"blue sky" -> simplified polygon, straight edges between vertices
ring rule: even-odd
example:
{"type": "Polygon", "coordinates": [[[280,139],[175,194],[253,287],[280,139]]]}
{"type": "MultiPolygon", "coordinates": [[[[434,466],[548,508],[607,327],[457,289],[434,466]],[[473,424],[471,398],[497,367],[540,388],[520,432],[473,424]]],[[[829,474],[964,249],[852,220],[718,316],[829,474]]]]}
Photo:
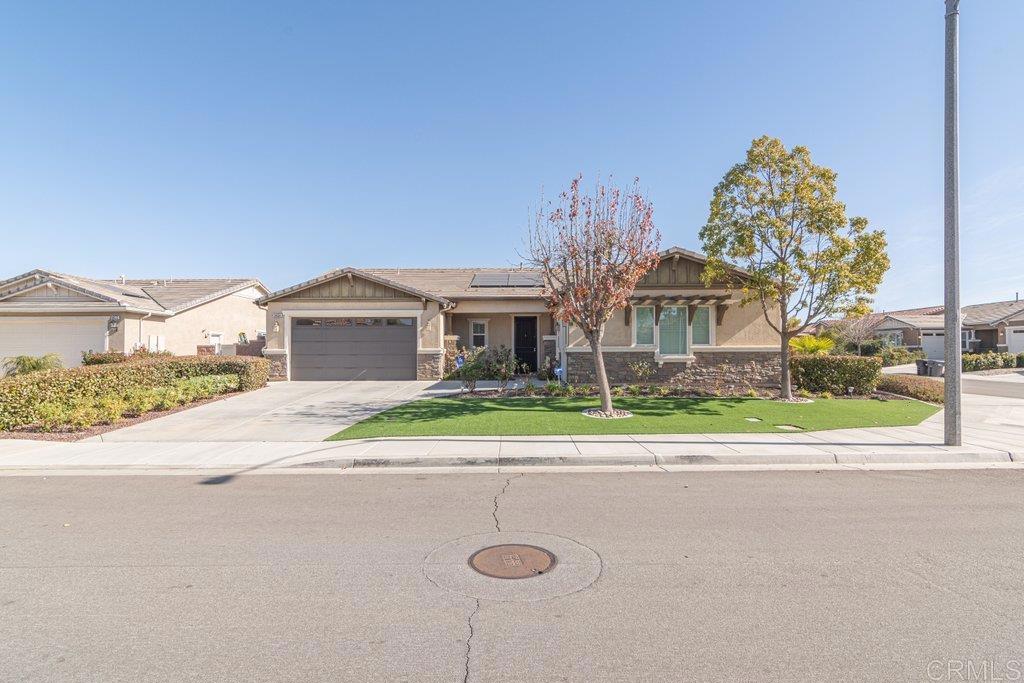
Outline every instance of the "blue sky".
{"type": "MultiPolygon", "coordinates": [[[[881,308],[941,303],[943,0],[802,0],[707,2],[382,3],[26,3],[5,5],[0,33],[0,276],[45,267],[96,277],[256,275],[276,289],[339,266],[503,265],[516,262],[527,218],[543,187],[553,194],[578,172],[613,174],[623,182],[637,175],[653,201],[664,243],[696,248],[713,186],[761,133],[809,146],[817,162],[833,167],[850,214],[866,216],[889,234],[892,268],[876,300],[881,308]]],[[[1020,0],[961,0],[963,298],[968,303],[1011,298],[1024,290],[1024,90],[1022,83],[1024,4],[1020,0]]]]}

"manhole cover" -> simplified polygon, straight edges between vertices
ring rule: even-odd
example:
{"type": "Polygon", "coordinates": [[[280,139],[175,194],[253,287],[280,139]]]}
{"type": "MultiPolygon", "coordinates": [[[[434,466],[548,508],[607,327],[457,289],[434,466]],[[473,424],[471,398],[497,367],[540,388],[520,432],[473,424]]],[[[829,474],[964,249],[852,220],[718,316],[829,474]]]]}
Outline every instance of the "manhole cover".
{"type": "Polygon", "coordinates": [[[493,578],[508,579],[519,579],[535,577],[548,572],[555,566],[556,558],[552,553],[540,547],[522,544],[504,544],[484,548],[473,553],[469,559],[469,565],[479,573],[493,578]]]}

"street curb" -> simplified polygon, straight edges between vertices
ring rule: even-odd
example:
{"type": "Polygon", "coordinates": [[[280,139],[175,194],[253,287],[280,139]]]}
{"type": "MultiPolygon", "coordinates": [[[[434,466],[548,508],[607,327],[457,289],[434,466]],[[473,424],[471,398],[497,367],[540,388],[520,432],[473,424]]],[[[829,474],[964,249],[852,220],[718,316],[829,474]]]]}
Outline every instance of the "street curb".
{"type": "Polygon", "coordinates": [[[764,454],[706,455],[698,454],[676,455],[568,456],[468,456],[342,458],[292,464],[287,468],[327,468],[350,469],[379,468],[526,467],[606,467],[700,465],[821,465],[946,464],[1010,463],[1024,461],[1024,454],[1001,451],[940,452],[912,452],[820,454],[764,454]]]}

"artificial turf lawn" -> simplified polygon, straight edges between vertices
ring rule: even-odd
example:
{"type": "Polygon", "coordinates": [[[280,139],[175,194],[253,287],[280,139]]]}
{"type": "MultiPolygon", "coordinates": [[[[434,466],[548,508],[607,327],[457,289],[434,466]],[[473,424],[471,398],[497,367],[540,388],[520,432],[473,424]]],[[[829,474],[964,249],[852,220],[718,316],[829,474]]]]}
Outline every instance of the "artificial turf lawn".
{"type": "Polygon", "coordinates": [[[854,399],[818,399],[811,403],[790,403],[748,398],[718,398],[714,399],[622,397],[614,399],[614,406],[634,412],[633,418],[610,420],[587,417],[579,412],[586,408],[600,406],[597,398],[543,398],[496,399],[470,398],[433,398],[402,404],[366,419],[332,436],[327,440],[344,440],[361,438],[427,436],[488,436],[693,433],[784,432],[776,425],[795,425],[806,431],[858,427],[878,427],[915,425],[936,412],[939,407],[911,400],[854,399]],[[760,418],[760,422],[747,421],[748,417],[760,418]]]}

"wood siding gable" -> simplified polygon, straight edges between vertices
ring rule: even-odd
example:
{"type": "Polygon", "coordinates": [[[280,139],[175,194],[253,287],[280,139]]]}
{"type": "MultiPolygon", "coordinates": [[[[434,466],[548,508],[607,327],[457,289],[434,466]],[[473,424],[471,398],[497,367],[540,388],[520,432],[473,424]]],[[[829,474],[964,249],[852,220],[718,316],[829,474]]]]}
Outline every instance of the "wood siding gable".
{"type": "Polygon", "coordinates": [[[335,278],[292,293],[282,298],[292,300],[326,300],[330,299],[387,300],[413,300],[417,299],[408,293],[397,290],[391,287],[349,274],[343,274],[335,278]]]}
{"type": "MultiPolygon", "coordinates": [[[[639,282],[637,289],[660,289],[676,287],[689,289],[705,287],[701,277],[704,267],[702,262],[682,256],[668,256],[659,263],[656,269],[652,270],[639,282]]],[[[726,283],[716,283],[723,287],[726,283]]]]}

